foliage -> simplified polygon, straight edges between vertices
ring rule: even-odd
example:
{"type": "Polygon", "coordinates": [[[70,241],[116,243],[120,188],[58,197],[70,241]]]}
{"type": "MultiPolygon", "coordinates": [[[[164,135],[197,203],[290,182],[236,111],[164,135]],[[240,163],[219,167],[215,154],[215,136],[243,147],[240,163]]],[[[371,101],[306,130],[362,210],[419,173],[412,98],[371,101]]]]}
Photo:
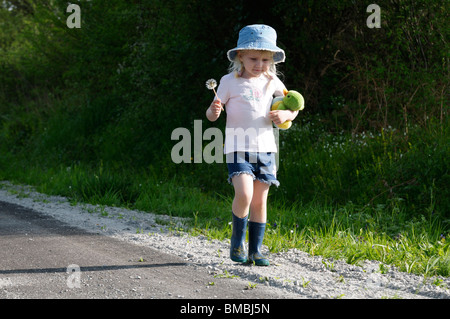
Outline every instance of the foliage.
{"type": "Polygon", "coordinates": [[[448,161],[450,154],[448,125],[442,130],[439,124],[432,125],[426,130],[420,127],[410,127],[408,134],[393,128],[382,129],[378,132],[364,132],[360,134],[339,133],[331,134],[323,129],[319,122],[308,119],[301,125],[296,125],[288,131],[280,133],[281,144],[279,173],[281,184],[278,196],[284,195],[285,200],[292,202],[296,200],[307,202],[311,200],[339,204],[350,202],[360,205],[371,206],[383,205],[390,209],[408,208],[412,215],[420,212],[425,215],[439,213],[448,218],[450,210],[448,187],[449,180],[448,161]],[[293,178],[293,171],[299,178],[293,178]]]}
{"type": "MultiPolygon", "coordinates": [[[[192,128],[194,119],[205,119],[205,110],[213,97],[204,86],[206,78],[220,79],[227,69],[226,51],[235,46],[239,30],[249,23],[266,23],[278,30],[278,44],[286,51],[287,61],[278,67],[288,88],[300,91],[305,97],[306,107],[289,131],[280,132],[281,142],[279,176],[281,187],[270,191],[276,219],[278,212],[289,211],[292,216],[288,223],[302,225],[302,233],[296,247],[316,250],[308,238],[330,226],[325,208],[330,212],[346,211],[347,220],[340,220],[342,238],[354,238],[362,225],[367,237],[370,231],[381,234],[377,241],[412,232],[401,225],[431,225],[428,241],[439,253],[438,235],[448,233],[450,219],[448,106],[449,50],[449,1],[381,1],[381,28],[367,28],[367,4],[352,0],[336,1],[259,1],[256,8],[251,1],[197,0],[149,0],[133,1],[115,0],[77,1],[81,8],[81,28],[69,29],[66,24],[68,2],[61,0],[6,0],[0,2],[0,177],[41,186],[43,191],[69,196],[74,199],[112,205],[125,205],[145,210],[200,217],[205,228],[224,227],[233,190],[226,182],[225,164],[175,164],[170,160],[171,132],[178,127],[192,128]],[[302,224],[300,214],[307,207],[319,207],[321,217],[302,224]]],[[[225,126],[222,116],[216,123],[203,122],[203,128],[225,126]]],[[[290,230],[279,228],[289,238],[290,230]]]]}

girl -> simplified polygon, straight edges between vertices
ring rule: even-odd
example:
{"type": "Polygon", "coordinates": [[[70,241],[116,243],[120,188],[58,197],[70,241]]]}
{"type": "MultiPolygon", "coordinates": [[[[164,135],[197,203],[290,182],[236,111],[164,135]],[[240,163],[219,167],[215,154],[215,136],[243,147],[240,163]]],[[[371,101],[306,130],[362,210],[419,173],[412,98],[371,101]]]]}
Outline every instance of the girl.
{"type": "Polygon", "coordinates": [[[285,52],[276,46],[276,31],[268,25],[251,25],[243,28],[239,33],[237,47],[228,51],[227,56],[231,62],[230,73],[222,77],[217,92],[218,99],[213,101],[207,110],[206,115],[210,121],[216,121],[219,117],[224,106],[227,112],[224,151],[226,157],[229,174],[228,181],[233,185],[235,193],[232,205],[232,232],[230,254],[232,260],[238,262],[252,262],[260,266],[269,266],[269,260],[260,253],[265,230],[267,198],[270,185],[280,186],[276,177],[275,154],[277,150],[273,129],[272,122],[278,125],[288,120],[294,120],[298,113],[287,110],[270,111],[273,96],[281,96],[286,88],[276,75],[276,69],[275,64],[285,60],[285,52]],[[251,218],[248,223],[249,233],[249,248],[247,253],[244,245],[248,218],[249,213],[251,218]]]}

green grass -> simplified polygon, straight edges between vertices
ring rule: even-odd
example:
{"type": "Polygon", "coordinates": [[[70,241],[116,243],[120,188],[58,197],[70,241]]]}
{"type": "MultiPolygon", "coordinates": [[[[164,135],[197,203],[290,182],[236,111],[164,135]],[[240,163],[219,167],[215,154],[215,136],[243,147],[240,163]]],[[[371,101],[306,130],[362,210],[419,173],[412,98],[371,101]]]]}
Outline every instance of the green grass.
{"type": "MultiPolygon", "coordinates": [[[[351,264],[360,264],[365,260],[377,260],[386,265],[391,265],[402,271],[428,276],[437,275],[450,276],[450,243],[447,239],[449,235],[438,218],[421,216],[412,220],[404,210],[394,209],[387,211],[385,207],[361,207],[350,203],[344,206],[323,205],[315,203],[286,205],[274,199],[269,205],[268,223],[264,242],[272,252],[284,251],[294,247],[313,255],[319,255],[329,258],[342,259],[351,264]]],[[[140,174],[133,175],[105,173],[105,169],[101,167],[95,170],[79,166],[43,171],[37,166],[22,172],[14,181],[35,185],[37,190],[44,193],[68,196],[73,201],[104,205],[124,206],[149,212],[190,218],[187,230],[194,235],[202,234],[212,239],[223,239],[231,237],[230,212],[232,197],[208,194],[175,179],[162,181],[140,174]]]]}
{"type": "MultiPolygon", "coordinates": [[[[331,5],[328,10],[312,10],[313,18],[304,23],[305,32],[297,33],[296,17],[311,14],[311,8],[302,6],[288,12],[284,27],[288,42],[306,44],[327,37],[327,45],[308,45],[292,53],[297,56],[282,70],[290,84],[308,92],[308,107],[299,116],[290,130],[280,133],[281,144],[279,173],[280,187],[271,189],[266,243],[273,252],[295,247],[315,255],[334,256],[355,264],[366,258],[379,260],[408,272],[449,275],[450,199],[450,174],[448,164],[450,153],[447,82],[448,74],[448,43],[445,31],[447,7],[438,2],[420,1],[409,22],[400,17],[412,7],[409,2],[384,10],[392,18],[388,26],[372,35],[353,31],[361,22],[359,17],[351,16],[353,0],[331,5]],[[328,30],[316,27],[342,20],[341,9],[345,9],[348,26],[330,37],[328,30]],[[402,36],[408,27],[414,27],[415,38],[402,36]],[[338,53],[339,63],[329,63],[330,55],[338,53]],[[416,42],[423,43],[423,50],[412,50],[416,42]],[[427,32],[431,24],[436,32],[427,32]]],[[[204,118],[205,109],[212,97],[204,85],[205,79],[223,72],[224,65],[216,59],[223,48],[221,41],[211,42],[209,37],[193,36],[204,28],[202,19],[191,19],[196,12],[179,5],[170,10],[162,6],[167,1],[153,1],[148,5],[116,1],[105,7],[106,1],[95,1],[82,28],[71,38],[64,23],[59,23],[55,12],[65,13],[54,6],[38,6],[34,15],[23,15],[2,7],[5,29],[0,60],[0,179],[32,185],[40,192],[67,196],[74,202],[121,206],[157,213],[191,218],[190,232],[216,238],[229,238],[232,189],[226,182],[226,167],[222,164],[173,164],[170,160],[170,134],[175,127],[190,125],[197,118],[204,118]],[[198,59],[193,50],[206,54],[203,67],[197,69],[198,59]],[[144,19],[153,12],[160,12],[151,19],[144,19]]],[[[217,38],[228,38],[228,30],[241,23],[243,6],[233,6],[228,20],[210,25],[217,38]]],[[[204,127],[225,127],[225,117],[213,123],[204,120],[204,127]]],[[[285,11],[281,3],[273,8],[272,15],[285,11]]]]}
{"type": "MultiPolygon", "coordinates": [[[[431,127],[427,130],[410,128],[408,136],[393,129],[357,135],[346,133],[328,133],[314,121],[297,122],[293,128],[280,134],[282,140],[279,171],[280,187],[271,189],[268,207],[268,222],[264,244],[273,252],[296,248],[314,255],[342,259],[351,264],[361,264],[365,259],[381,261],[384,268],[391,265],[403,271],[430,276],[435,275],[450,276],[450,222],[447,185],[449,174],[446,162],[449,154],[447,132],[431,127]]],[[[232,188],[226,181],[226,167],[222,164],[194,164],[139,167],[131,168],[108,162],[43,165],[30,158],[5,152],[0,159],[0,179],[36,186],[37,191],[48,194],[67,196],[74,202],[126,207],[154,213],[189,218],[188,231],[194,235],[202,234],[210,238],[225,239],[231,236],[231,216],[232,188]]]]}
{"type": "Polygon", "coordinates": [[[274,209],[275,214],[269,222],[266,239],[266,243],[272,251],[278,251],[290,248],[296,248],[314,255],[319,255],[329,258],[342,259],[351,264],[361,264],[365,260],[377,260],[386,265],[391,265],[402,271],[426,275],[426,276],[439,274],[447,277],[450,273],[450,254],[449,250],[450,242],[445,242],[448,237],[438,219],[434,217],[427,219],[423,216],[417,219],[409,220],[407,214],[403,212],[396,212],[392,215],[371,209],[359,209],[351,205],[344,207],[337,208],[309,205],[305,207],[297,207],[286,209],[274,209]]]}

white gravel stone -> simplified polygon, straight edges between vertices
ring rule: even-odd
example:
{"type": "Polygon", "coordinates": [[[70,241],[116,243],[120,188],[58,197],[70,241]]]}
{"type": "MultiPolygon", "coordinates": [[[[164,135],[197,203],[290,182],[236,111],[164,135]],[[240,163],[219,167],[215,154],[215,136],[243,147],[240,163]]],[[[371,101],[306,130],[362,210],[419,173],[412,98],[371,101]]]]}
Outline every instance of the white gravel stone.
{"type": "MultiPolygon", "coordinates": [[[[148,246],[161,251],[179,256],[199,267],[205,267],[216,273],[234,275],[254,283],[275,289],[298,298],[366,298],[377,299],[384,298],[431,299],[450,298],[450,277],[439,277],[442,282],[439,286],[431,284],[436,278],[427,278],[425,282],[424,277],[397,271],[391,267],[385,274],[379,273],[379,262],[369,260],[361,267],[349,264],[340,260],[333,260],[333,266],[331,270],[325,267],[320,256],[312,256],[297,249],[292,249],[284,253],[268,254],[272,266],[262,267],[236,264],[228,258],[229,241],[208,240],[204,236],[194,237],[186,233],[177,232],[167,226],[169,222],[182,228],[185,219],[114,207],[104,207],[86,204],[71,205],[66,198],[58,196],[48,196],[34,191],[32,187],[13,185],[8,182],[0,182],[0,201],[16,204],[29,208],[90,232],[96,232],[138,245],[148,246]],[[157,223],[163,221],[163,225],[157,223]]],[[[6,279],[0,282],[0,287],[10,283],[6,279]]],[[[269,251],[264,246],[265,252],[269,251]]]]}

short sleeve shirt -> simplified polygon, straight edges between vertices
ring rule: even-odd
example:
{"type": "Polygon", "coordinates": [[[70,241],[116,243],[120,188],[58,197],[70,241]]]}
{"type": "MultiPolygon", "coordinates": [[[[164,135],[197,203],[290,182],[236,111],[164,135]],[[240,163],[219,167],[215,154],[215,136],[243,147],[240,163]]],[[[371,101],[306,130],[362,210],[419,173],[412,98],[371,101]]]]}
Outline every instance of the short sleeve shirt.
{"type": "Polygon", "coordinates": [[[268,116],[274,96],[282,96],[285,85],[273,74],[271,79],[265,75],[255,78],[246,79],[240,77],[236,77],[233,72],[222,77],[216,93],[225,106],[227,115],[226,123],[224,153],[226,154],[239,151],[254,152],[277,152],[277,148],[274,135],[272,122],[268,116]]]}

